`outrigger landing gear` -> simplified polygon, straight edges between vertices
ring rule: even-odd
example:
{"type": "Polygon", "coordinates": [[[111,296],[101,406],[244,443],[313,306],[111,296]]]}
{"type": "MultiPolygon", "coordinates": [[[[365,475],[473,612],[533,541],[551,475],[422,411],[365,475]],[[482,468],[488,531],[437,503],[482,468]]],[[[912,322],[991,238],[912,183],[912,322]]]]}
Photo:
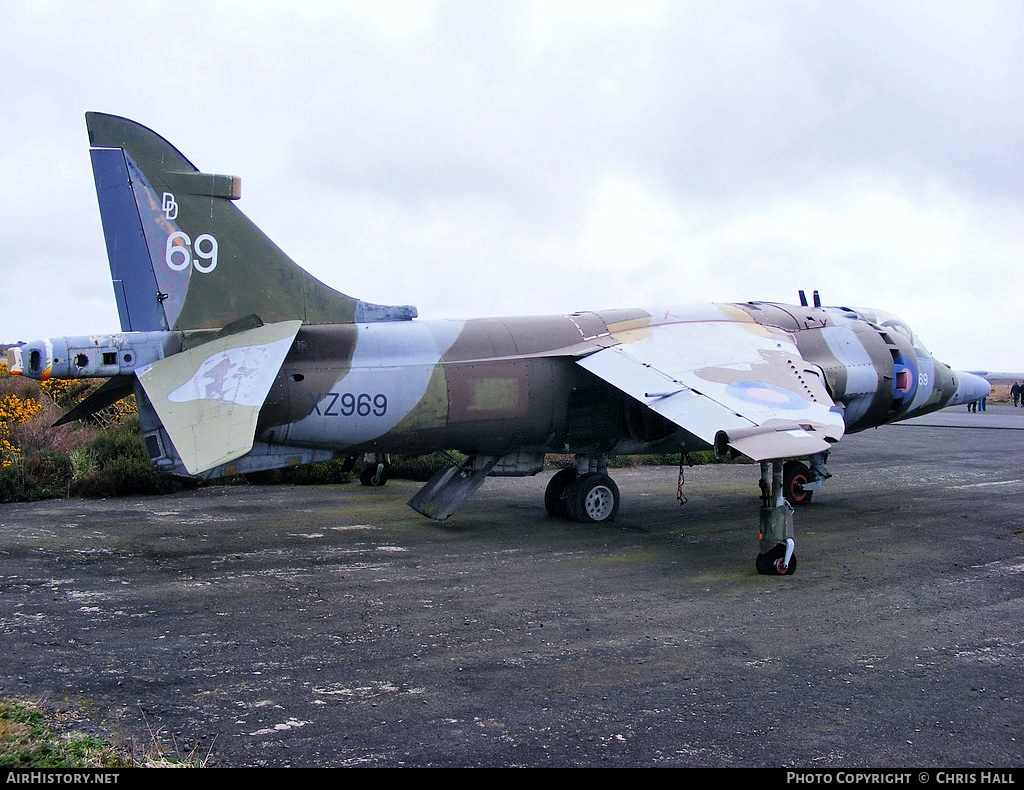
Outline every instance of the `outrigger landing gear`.
{"type": "Polygon", "coordinates": [[[793,508],[784,496],[784,466],[781,460],[761,461],[761,476],[759,482],[762,494],[762,502],[760,514],[760,552],[755,562],[758,573],[769,575],[792,575],[796,569],[795,543],[793,539],[793,508]]]}
{"type": "Polygon", "coordinates": [[[614,518],[618,510],[620,498],[619,491],[614,481],[608,476],[604,457],[578,455],[576,459],[576,468],[559,470],[550,480],[545,493],[545,507],[550,515],[579,522],[594,523],[609,521],[614,518]]]}

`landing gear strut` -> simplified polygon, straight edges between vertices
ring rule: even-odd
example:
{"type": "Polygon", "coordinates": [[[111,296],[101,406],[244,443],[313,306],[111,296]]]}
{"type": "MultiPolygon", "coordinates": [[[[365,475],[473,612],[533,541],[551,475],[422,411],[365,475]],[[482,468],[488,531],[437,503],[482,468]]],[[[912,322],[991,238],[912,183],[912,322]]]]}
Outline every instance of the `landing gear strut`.
{"type": "Polygon", "coordinates": [[[755,563],[758,573],[769,575],[792,575],[796,569],[795,543],[793,539],[793,508],[784,495],[784,466],[781,460],[761,461],[761,477],[759,482],[762,493],[762,502],[760,514],[760,551],[755,563]]]}

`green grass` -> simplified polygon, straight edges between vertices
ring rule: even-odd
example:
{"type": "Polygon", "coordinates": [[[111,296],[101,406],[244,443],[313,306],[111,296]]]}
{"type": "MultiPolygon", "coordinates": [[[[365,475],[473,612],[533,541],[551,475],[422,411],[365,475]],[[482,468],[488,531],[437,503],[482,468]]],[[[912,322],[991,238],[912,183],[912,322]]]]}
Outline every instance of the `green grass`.
{"type": "Polygon", "coordinates": [[[0,701],[0,768],[40,769],[95,768],[122,768],[133,767],[133,763],[97,738],[90,736],[63,732],[59,713],[33,704],[6,699],[0,701]]]}
{"type": "Polygon", "coordinates": [[[149,767],[202,767],[203,763],[192,756],[183,760],[168,759],[156,744],[151,749],[140,749],[129,740],[124,746],[118,747],[95,737],[74,731],[67,713],[53,708],[18,700],[0,699],[0,769],[45,770],[68,769],[119,769],[149,767]]]}

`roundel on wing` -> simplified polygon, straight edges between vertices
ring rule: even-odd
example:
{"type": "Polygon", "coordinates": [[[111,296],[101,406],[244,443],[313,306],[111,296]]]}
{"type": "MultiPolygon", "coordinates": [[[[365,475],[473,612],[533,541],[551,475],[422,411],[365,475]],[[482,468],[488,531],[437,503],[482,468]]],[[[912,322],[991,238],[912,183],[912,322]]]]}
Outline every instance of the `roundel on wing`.
{"type": "Polygon", "coordinates": [[[916,369],[913,360],[903,356],[899,356],[894,360],[893,377],[893,396],[895,401],[910,401],[915,393],[918,379],[916,369]]]}
{"type": "Polygon", "coordinates": [[[807,407],[808,401],[795,393],[780,387],[762,382],[752,381],[742,381],[729,384],[726,389],[729,395],[743,401],[765,407],[787,409],[802,409],[807,407]]]}

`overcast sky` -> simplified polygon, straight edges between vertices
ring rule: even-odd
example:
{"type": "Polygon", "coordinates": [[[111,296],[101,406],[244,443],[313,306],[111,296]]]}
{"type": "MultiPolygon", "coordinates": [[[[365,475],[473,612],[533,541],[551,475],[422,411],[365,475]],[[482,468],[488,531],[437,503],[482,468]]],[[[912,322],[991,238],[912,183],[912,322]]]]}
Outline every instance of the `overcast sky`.
{"type": "Polygon", "coordinates": [[[332,286],[366,301],[417,305],[421,318],[552,313],[618,307],[748,300],[796,301],[798,289],[819,290],[826,304],[877,307],[901,314],[941,360],[962,369],[1024,370],[1024,2],[839,2],[525,1],[193,2],[4,0],[0,5],[0,158],[0,275],[3,285],[0,342],[119,330],[88,155],[84,112],[94,110],[127,116],[159,132],[202,170],[242,176],[241,208],[301,265],[332,286]]]}

